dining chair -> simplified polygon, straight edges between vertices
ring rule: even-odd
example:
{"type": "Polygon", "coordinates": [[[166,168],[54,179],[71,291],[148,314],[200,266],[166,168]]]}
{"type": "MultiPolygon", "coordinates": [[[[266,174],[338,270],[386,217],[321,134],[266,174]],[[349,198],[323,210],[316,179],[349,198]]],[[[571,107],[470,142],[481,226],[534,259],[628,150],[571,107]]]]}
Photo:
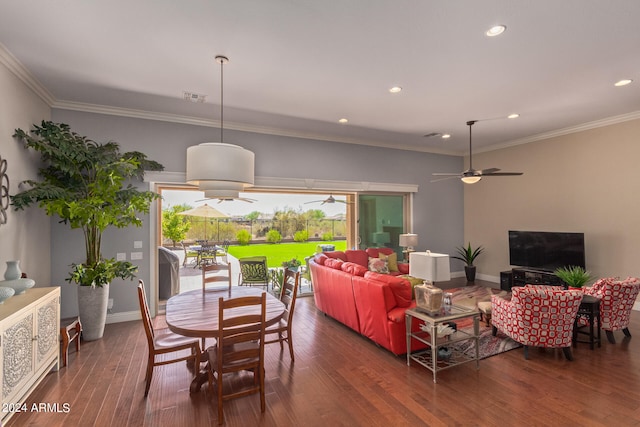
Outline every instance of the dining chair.
{"type": "Polygon", "coordinates": [[[269,272],[267,266],[267,260],[266,256],[255,256],[251,257],[243,257],[238,260],[240,270],[238,282],[239,286],[259,284],[263,286],[268,290],[269,276],[269,272]]]}
{"type": "Polygon", "coordinates": [[[154,367],[182,361],[188,361],[193,360],[193,366],[194,370],[199,370],[201,350],[198,339],[190,338],[179,335],[169,331],[156,332],[153,328],[146,297],[143,280],[139,280],[138,287],[138,294],[140,309],[148,345],[148,357],[145,380],[146,381],[144,397],[148,397],[154,367]],[[175,352],[183,351],[184,350],[191,350],[190,355],[167,359],[163,358],[157,362],[156,356],[175,352]]]}
{"type": "Polygon", "coordinates": [[[207,283],[224,282],[228,283],[229,290],[231,290],[232,283],[231,278],[232,273],[232,269],[230,264],[203,264],[202,267],[202,288],[204,293],[207,283]]]}
{"type": "Polygon", "coordinates": [[[295,272],[285,268],[283,283],[280,295],[280,300],[285,306],[285,311],[278,324],[268,327],[265,333],[267,335],[272,335],[277,334],[277,338],[265,341],[265,345],[279,342],[282,351],[284,340],[288,343],[291,361],[294,362],[294,354],[292,338],[292,323],[296,300],[299,287],[300,274],[299,270],[295,272]]]}
{"type": "Polygon", "coordinates": [[[216,344],[207,349],[209,364],[208,381],[210,390],[217,392],[218,422],[219,426],[224,423],[223,401],[256,393],[260,394],[261,411],[265,413],[264,370],[264,345],[266,309],[266,293],[262,292],[261,296],[254,296],[225,299],[219,298],[219,328],[216,344]],[[253,373],[253,380],[251,384],[244,383],[239,386],[235,384],[224,394],[223,381],[225,374],[238,373],[243,371],[249,371],[253,373]]]}

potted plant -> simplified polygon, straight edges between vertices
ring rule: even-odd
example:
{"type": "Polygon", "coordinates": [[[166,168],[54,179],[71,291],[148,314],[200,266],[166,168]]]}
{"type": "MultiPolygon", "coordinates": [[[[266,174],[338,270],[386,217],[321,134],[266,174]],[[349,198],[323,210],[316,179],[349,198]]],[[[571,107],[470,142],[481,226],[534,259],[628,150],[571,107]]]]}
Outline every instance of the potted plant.
{"type": "Polygon", "coordinates": [[[282,266],[287,269],[294,271],[298,271],[299,267],[301,266],[301,262],[295,257],[290,260],[283,261],[282,266]]]}
{"type": "Polygon", "coordinates": [[[564,267],[558,268],[553,273],[564,282],[571,288],[582,288],[591,278],[590,272],[586,271],[583,267],[575,266],[568,266],[564,267]]]}
{"type": "Polygon", "coordinates": [[[465,262],[465,272],[466,278],[468,282],[474,282],[476,273],[476,268],[474,264],[475,259],[485,250],[481,245],[474,249],[471,246],[470,241],[467,247],[457,247],[456,250],[458,256],[451,257],[465,262]]]}
{"type": "Polygon", "coordinates": [[[50,216],[56,215],[73,229],[83,229],[86,257],[82,263],[72,265],[70,275],[66,280],[78,284],[78,303],[85,341],[102,338],[106,316],[109,284],[114,278],[133,279],[138,267],[130,263],[103,258],[101,252],[101,237],[108,226],[122,227],[143,225],[137,213],[148,213],[151,202],[160,196],[150,191],[140,191],[130,184],[124,184],[128,179],[142,179],[145,170],[163,170],[162,164],[147,159],[141,152],[121,153],[116,142],[100,144],[71,131],[68,125],[44,121],[39,125],[34,125],[30,133],[17,128],[13,136],[40,154],[42,165],[39,169],[40,181],[26,180],[30,188],[11,197],[14,208],[19,211],[37,203],[50,216]]]}

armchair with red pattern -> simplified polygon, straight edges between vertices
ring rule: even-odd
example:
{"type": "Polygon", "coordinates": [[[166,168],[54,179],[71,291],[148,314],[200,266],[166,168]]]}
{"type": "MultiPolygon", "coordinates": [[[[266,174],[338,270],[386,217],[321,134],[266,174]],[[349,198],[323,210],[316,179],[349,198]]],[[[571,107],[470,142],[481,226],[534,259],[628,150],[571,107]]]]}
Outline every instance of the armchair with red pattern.
{"type": "Polygon", "coordinates": [[[625,336],[631,337],[628,327],[630,320],[630,315],[637,296],[640,290],[640,279],[631,277],[621,281],[617,278],[604,278],[597,281],[590,287],[584,288],[584,293],[601,299],[600,308],[601,326],[605,331],[609,342],[615,345],[614,331],[622,330],[625,336]]]}
{"type": "Polygon", "coordinates": [[[498,329],[514,340],[524,345],[524,358],[528,360],[528,346],[554,348],[562,348],[564,355],[568,360],[572,360],[571,348],[574,322],[584,293],[579,290],[565,290],[561,287],[534,285],[527,285],[522,287],[513,287],[511,296],[492,295],[492,313],[491,320],[493,327],[493,336],[497,334],[498,329]]]}

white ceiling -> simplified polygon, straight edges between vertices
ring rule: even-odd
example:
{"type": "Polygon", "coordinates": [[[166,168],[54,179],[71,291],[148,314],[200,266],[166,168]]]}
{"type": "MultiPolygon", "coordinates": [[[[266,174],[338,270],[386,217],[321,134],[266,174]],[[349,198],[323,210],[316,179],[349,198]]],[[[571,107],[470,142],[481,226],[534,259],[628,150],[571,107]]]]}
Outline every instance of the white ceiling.
{"type": "Polygon", "coordinates": [[[456,0],[188,0],[94,0],[0,0],[0,42],[10,54],[0,52],[0,61],[17,60],[47,92],[53,107],[105,112],[212,125],[219,121],[220,67],[213,59],[218,53],[231,59],[224,69],[224,124],[229,128],[455,154],[466,153],[468,146],[467,120],[502,118],[515,111],[521,118],[485,121],[474,125],[474,149],[480,151],[640,116],[640,1],[636,0],[456,0]],[[208,95],[205,105],[183,101],[183,90],[208,95]],[[508,30],[499,37],[487,38],[484,31],[496,24],[505,24],[508,30]],[[422,136],[432,132],[453,134],[450,140],[422,136]],[[614,88],[613,83],[624,78],[635,79],[631,85],[614,88]],[[388,89],[396,84],[404,89],[400,94],[389,94],[388,89]],[[342,117],[350,119],[346,126],[336,123],[342,117]]]}

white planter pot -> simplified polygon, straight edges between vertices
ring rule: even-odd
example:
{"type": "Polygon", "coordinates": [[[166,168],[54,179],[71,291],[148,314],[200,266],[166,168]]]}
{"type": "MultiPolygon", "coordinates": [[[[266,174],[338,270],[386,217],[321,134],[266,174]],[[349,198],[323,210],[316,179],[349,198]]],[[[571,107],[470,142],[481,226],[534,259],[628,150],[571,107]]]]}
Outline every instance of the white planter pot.
{"type": "Polygon", "coordinates": [[[80,320],[82,325],[82,336],[84,340],[91,341],[101,339],[103,335],[106,321],[109,293],[109,284],[102,287],[78,286],[78,303],[80,320]]]}

